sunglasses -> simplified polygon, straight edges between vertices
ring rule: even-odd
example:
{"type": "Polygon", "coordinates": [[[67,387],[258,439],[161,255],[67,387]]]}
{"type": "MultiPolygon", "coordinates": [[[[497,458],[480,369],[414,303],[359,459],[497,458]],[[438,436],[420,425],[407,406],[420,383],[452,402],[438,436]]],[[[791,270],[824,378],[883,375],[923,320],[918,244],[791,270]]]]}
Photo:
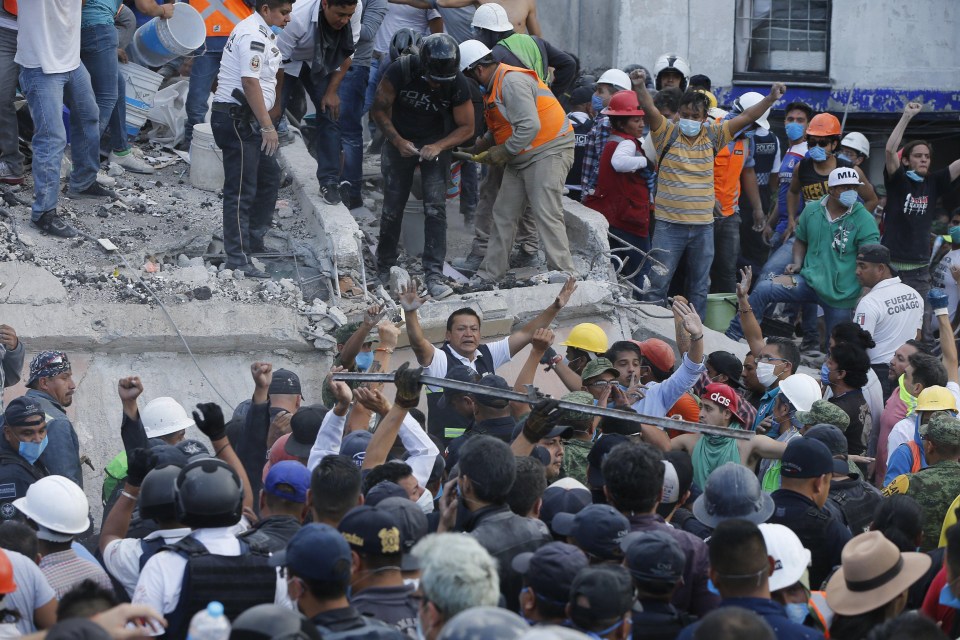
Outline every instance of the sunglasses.
{"type": "Polygon", "coordinates": [[[807,138],[808,145],[811,145],[825,148],[831,146],[835,140],[831,139],[819,139],[807,138]]]}

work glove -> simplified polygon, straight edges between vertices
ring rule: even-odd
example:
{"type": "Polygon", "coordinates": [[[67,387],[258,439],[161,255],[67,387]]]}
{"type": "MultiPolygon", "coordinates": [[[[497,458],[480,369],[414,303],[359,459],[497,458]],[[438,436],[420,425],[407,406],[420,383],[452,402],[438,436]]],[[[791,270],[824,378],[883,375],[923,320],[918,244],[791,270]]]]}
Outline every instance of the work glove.
{"type": "Polygon", "coordinates": [[[224,438],[226,434],[224,417],[221,409],[217,403],[201,403],[196,406],[199,411],[193,411],[192,414],[195,422],[199,430],[213,442],[224,438]]]}
{"type": "Polygon", "coordinates": [[[149,448],[137,448],[132,451],[128,458],[126,483],[132,486],[140,487],[146,475],[156,466],[158,459],[156,453],[149,448]]]}
{"type": "Polygon", "coordinates": [[[557,423],[561,415],[562,411],[559,407],[559,400],[555,399],[543,399],[536,404],[523,426],[523,435],[530,442],[535,443],[542,439],[557,423]]]}
{"type": "Polygon", "coordinates": [[[504,145],[496,145],[474,156],[474,161],[481,163],[493,165],[504,165],[512,159],[513,155],[506,149],[504,145]]]}
{"type": "Polygon", "coordinates": [[[946,292],[941,288],[932,288],[928,293],[927,299],[934,311],[935,315],[939,316],[948,314],[948,298],[946,292]]]}
{"type": "Polygon", "coordinates": [[[420,380],[423,369],[422,367],[410,368],[409,363],[405,362],[395,373],[395,378],[394,382],[396,387],[395,404],[402,408],[409,409],[415,407],[419,404],[421,388],[423,386],[420,380]]]}

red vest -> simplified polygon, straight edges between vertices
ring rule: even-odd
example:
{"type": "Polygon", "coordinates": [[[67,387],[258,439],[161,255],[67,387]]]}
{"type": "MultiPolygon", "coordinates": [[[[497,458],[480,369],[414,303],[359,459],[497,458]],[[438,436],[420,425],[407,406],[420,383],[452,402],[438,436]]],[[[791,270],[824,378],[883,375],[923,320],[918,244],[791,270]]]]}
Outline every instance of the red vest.
{"type": "Polygon", "coordinates": [[[646,180],[636,171],[627,173],[614,171],[611,162],[612,156],[618,144],[629,138],[640,152],[640,141],[615,131],[610,136],[601,155],[599,172],[594,193],[584,199],[583,204],[603,214],[611,228],[619,229],[646,238],[649,234],[650,204],[650,195],[646,180]]]}

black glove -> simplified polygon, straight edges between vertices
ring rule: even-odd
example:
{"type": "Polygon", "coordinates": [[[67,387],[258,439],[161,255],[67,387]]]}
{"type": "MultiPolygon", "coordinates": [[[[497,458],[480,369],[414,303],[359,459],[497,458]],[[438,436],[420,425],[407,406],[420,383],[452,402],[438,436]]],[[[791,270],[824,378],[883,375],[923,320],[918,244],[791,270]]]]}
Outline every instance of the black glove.
{"type": "Polygon", "coordinates": [[[523,426],[523,435],[530,442],[535,443],[542,439],[556,424],[562,412],[559,406],[559,400],[555,399],[545,399],[538,402],[531,413],[528,417],[523,426]]]}
{"type": "Polygon", "coordinates": [[[192,415],[199,430],[208,437],[212,442],[224,438],[226,434],[224,417],[221,409],[217,403],[201,403],[196,406],[200,413],[193,411],[192,415]]]}
{"type": "Polygon", "coordinates": [[[155,452],[149,448],[138,448],[133,450],[128,457],[126,482],[132,486],[140,487],[145,477],[157,464],[158,458],[155,452]]]}
{"type": "Polygon", "coordinates": [[[399,407],[407,409],[415,407],[419,404],[421,389],[423,385],[420,381],[423,369],[422,367],[410,368],[409,363],[404,363],[399,367],[395,373],[395,384],[396,388],[395,403],[399,407]]]}
{"type": "Polygon", "coordinates": [[[547,365],[547,368],[550,369],[561,360],[557,353],[553,347],[548,347],[541,357],[540,364],[547,365]]]}

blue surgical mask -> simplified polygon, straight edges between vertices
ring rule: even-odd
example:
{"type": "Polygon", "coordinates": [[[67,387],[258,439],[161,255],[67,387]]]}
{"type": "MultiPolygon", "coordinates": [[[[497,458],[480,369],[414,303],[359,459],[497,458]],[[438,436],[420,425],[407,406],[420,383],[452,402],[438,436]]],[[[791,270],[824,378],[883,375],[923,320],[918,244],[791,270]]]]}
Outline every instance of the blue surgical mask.
{"type": "Polygon", "coordinates": [[[837,157],[851,163],[855,160],[845,153],[840,152],[842,153],[837,154],[837,157]]]}
{"type": "Polygon", "coordinates": [[[599,114],[599,113],[604,107],[602,98],[599,95],[595,94],[592,96],[591,103],[594,111],[599,114]]]}
{"type": "Polygon", "coordinates": [[[838,198],[839,202],[846,208],[850,210],[858,200],[858,193],[854,190],[849,190],[841,193],[838,198]]]}
{"type": "Polygon", "coordinates": [[[708,579],[707,588],[710,593],[720,596],[721,594],[717,588],[715,586],[711,579],[708,579]]]}
{"type": "Polygon", "coordinates": [[[703,123],[700,121],[680,118],[678,125],[682,134],[689,137],[695,137],[700,133],[703,123]]]}
{"type": "Polygon", "coordinates": [[[905,174],[907,178],[915,182],[923,182],[924,178],[912,170],[907,170],[905,174]]]}
{"type": "Polygon", "coordinates": [[[817,146],[813,146],[808,152],[809,157],[815,162],[821,162],[827,160],[827,154],[826,150],[822,147],[817,146]]]}
{"type": "Polygon", "coordinates": [[[279,36],[281,35],[283,31],[282,27],[275,26],[271,26],[271,29],[275,35],[279,36]]]}
{"type": "Polygon", "coordinates": [[[374,355],[372,351],[368,352],[361,352],[356,355],[354,360],[357,368],[360,371],[367,371],[373,363],[374,355]]]}
{"type": "Polygon", "coordinates": [[[960,599],[951,591],[949,583],[941,589],[939,597],[939,604],[948,607],[955,609],[960,609],[960,599]]]}
{"type": "Polygon", "coordinates": [[[796,624],[802,625],[809,613],[809,603],[789,603],[785,605],[786,617],[792,622],[796,624]]]}
{"type": "Polygon", "coordinates": [[[796,122],[790,122],[785,125],[785,131],[790,141],[796,141],[801,139],[805,132],[805,126],[796,122]]]}
{"type": "Polygon", "coordinates": [[[826,363],[824,363],[821,368],[820,375],[820,379],[823,385],[828,386],[830,385],[829,374],[830,372],[826,363]]]}
{"type": "Polygon", "coordinates": [[[48,442],[47,436],[44,436],[43,440],[39,443],[31,442],[19,442],[19,452],[20,456],[27,460],[30,464],[34,464],[39,458],[47,446],[48,442]]]}
{"type": "Polygon", "coordinates": [[[949,232],[951,239],[953,243],[960,243],[960,226],[949,227],[949,232]]]}

